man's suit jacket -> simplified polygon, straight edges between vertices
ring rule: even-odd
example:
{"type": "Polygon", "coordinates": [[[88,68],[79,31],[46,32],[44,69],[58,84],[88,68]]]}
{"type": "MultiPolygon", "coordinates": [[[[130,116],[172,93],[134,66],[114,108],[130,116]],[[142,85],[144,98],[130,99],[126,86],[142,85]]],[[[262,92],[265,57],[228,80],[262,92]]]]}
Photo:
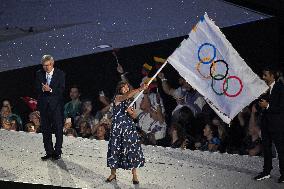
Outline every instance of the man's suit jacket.
{"type": "Polygon", "coordinates": [[[276,81],[272,89],[271,93],[268,98],[269,106],[269,108],[265,109],[263,113],[264,119],[263,125],[262,126],[269,130],[271,132],[283,132],[284,130],[284,86],[282,82],[280,81],[276,81]]]}
{"type": "Polygon", "coordinates": [[[46,72],[42,69],[36,72],[36,89],[38,97],[38,102],[39,110],[42,112],[46,110],[47,106],[53,110],[58,107],[58,106],[63,107],[63,95],[65,88],[65,76],[64,72],[59,69],[55,68],[54,69],[54,70],[50,84],[50,88],[52,89],[52,92],[43,92],[42,89],[42,83],[46,83],[47,82],[46,77],[46,72]]]}

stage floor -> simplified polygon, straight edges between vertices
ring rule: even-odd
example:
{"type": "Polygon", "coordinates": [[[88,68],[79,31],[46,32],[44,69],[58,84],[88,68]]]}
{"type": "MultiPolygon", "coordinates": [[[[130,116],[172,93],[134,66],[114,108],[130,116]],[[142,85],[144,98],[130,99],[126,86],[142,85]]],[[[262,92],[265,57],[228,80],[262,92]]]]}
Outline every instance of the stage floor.
{"type": "Polygon", "coordinates": [[[62,160],[41,162],[40,157],[44,155],[42,140],[42,135],[38,134],[0,130],[0,180],[6,180],[18,182],[34,183],[77,188],[97,188],[106,189],[111,188],[120,189],[137,188],[170,189],[174,188],[207,189],[242,189],[246,188],[253,189],[258,189],[262,188],[273,189],[283,188],[283,184],[276,183],[279,176],[278,165],[276,158],[273,163],[275,168],[272,172],[272,178],[264,181],[255,182],[251,179],[262,169],[262,158],[225,154],[194,151],[148,146],[143,146],[146,163],[144,167],[138,170],[140,182],[139,186],[134,186],[131,182],[131,171],[118,170],[117,175],[117,181],[110,183],[105,183],[104,181],[110,172],[106,165],[107,142],[101,141],[78,138],[64,137],[63,151],[62,160]]]}

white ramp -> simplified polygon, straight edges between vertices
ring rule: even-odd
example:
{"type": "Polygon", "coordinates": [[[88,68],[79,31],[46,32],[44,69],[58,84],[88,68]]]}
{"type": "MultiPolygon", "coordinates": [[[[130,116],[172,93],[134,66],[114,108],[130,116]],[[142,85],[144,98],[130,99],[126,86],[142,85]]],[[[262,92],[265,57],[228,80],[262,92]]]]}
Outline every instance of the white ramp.
{"type": "Polygon", "coordinates": [[[278,164],[275,158],[273,163],[275,168],[272,173],[272,178],[264,181],[256,182],[251,179],[262,169],[262,158],[195,151],[175,149],[147,146],[143,146],[144,153],[146,160],[145,167],[138,169],[140,183],[138,187],[131,184],[131,172],[123,170],[117,172],[117,181],[109,184],[104,182],[110,172],[106,165],[107,142],[87,139],[64,137],[63,154],[61,160],[44,162],[39,159],[44,153],[41,134],[33,134],[21,132],[16,132],[0,130],[0,180],[4,180],[61,186],[79,188],[119,188],[123,189],[127,188],[137,188],[170,189],[174,188],[207,189],[242,189],[246,188],[253,189],[263,189],[261,188],[274,189],[283,188],[283,185],[275,183],[279,177],[278,164]]]}

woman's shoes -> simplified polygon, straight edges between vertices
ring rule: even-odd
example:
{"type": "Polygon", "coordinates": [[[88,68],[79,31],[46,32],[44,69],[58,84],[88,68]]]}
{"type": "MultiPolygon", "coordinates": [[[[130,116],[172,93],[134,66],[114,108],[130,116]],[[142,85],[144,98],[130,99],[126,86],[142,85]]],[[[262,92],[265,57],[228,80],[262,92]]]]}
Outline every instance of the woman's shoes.
{"type": "Polygon", "coordinates": [[[133,175],[133,177],[132,181],[134,185],[140,184],[139,183],[138,179],[136,175],[133,175]]]}
{"type": "Polygon", "coordinates": [[[113,181],[114,180],[116,180],[116,175],[110,175],[109,178],[106,179],[105,182],[109,183],[113,181]]]}
{"type": "MultiPolygon", "coordinates": [[[[113,181],[114,180],[116,180],[116,175],[110,175],[109,178],[106,179],[105,182],[109,183],[113,181]]],[[[139,183],[140,182],[136,179],[133,179],[132,181],[134,185],[138,185],[139,183]]]]}
{"type": "Polygon", "coordinates": [[[134,185],[138,185],[139,183],[139,181],[137,180],[132,180],[132,181],[134,185]]]}

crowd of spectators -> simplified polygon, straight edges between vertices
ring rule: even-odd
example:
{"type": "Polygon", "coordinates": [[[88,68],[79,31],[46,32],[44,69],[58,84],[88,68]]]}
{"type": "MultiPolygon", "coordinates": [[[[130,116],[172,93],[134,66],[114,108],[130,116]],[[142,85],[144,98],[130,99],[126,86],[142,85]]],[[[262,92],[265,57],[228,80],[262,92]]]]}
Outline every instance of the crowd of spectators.
{"type": "MultiPolygon", "coordinates": [[[[155,145],[194,150],[227,153],[234,153],[243,155],[258,156],[262,154],[261,135],[259,121],[260,113],[254,102],[250,105],[244,108],[232,121],[229,125],[224,123],[214,112],[209,106],[202,95],[196,90],[182,77],[179,78],[179,86],[170,86],[164,73],[160,73],[153,83],[144,92],[136,102],[134,106],[137,115],[135,120],[142,143],[146,145],[155,145]],[[176,102],[176,106],[170,114],[166,113],[163,99],[161,94],[171,96],[176,102]]],[[[99,140],[108,140],[108,136],[111,128],[112,116],[112,97],[107,97],[102,90],[98,98],[102,108],[98,111],[94,113],[92,100],[88,99],[81,99],[80,86],[73,85],[69,90],[70,101],[65,104],[64,109],[64,115],[65,121],[63,130],[65,135],[69,137],[80,137],[99,140]]],[[[0,128],[3,129],[17,131],[23,131],[37,133],[41,133],[40,122],[40,115],[38,111],[31,111],[28,117],[27,123],[23,123],[21,118],[13,112],[13,107],[9,100],[2,100],[1,115],[1,121],[0,128]]],[[[117,71],[120,75],[122,80],[128,82],[131,88],[131,82],[129,82],[122,66],[118,63],[117,71]]],[[[142,80],[140,84],[148,82],[147,72],[142,80]]]]}

